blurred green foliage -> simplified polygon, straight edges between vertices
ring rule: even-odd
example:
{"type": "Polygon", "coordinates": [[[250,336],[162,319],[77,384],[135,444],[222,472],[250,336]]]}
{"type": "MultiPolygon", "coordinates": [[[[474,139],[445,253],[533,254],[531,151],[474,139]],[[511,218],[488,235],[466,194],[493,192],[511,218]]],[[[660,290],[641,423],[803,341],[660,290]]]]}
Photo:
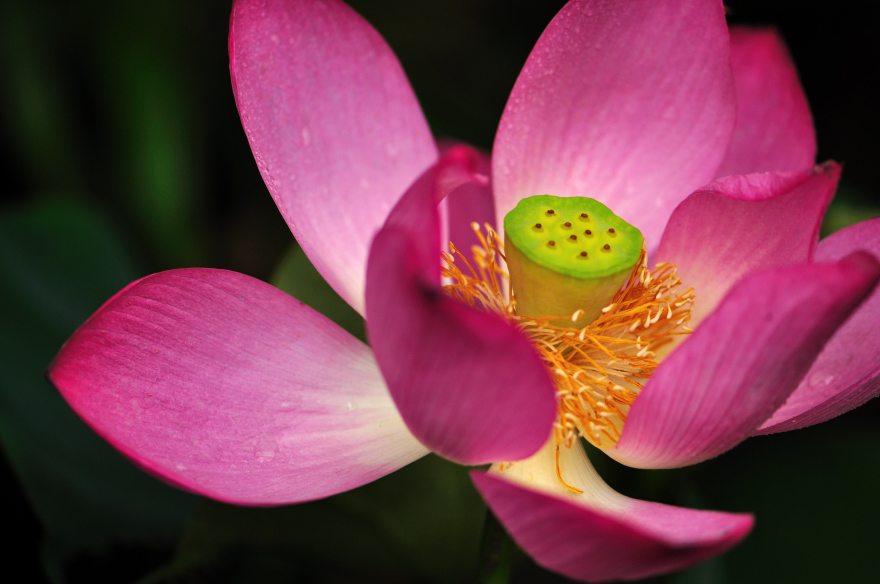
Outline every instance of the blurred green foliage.
{"type": "Polygon", "coordinates": [[[259,582],[269,584],[288,582],[467,582],[476,574],[477,551],[485,505],[471,485],[466,469],[432,455],[428,456],[384,478],[355,490],[320,501],[270,509],[236,507],[210,501],[203,501],[181,542],[176,559],[164,575],[169,583],[200,581],[238,583],[259,582]]]}
{"type": "Polygon", "coordinates": [[[53,582],[64,582],[65,564],[79,554],[104,554],[115,544],[164,547],[173,546],[193,509],[196,499],[144,474],[96,435],[71,410],[42,374],[58,349],[71,333],[112,294],[139,275],[108,223],[93,211],[71,201],[47,201],[18,211],[0,214],[0,289],[3,293],[0,309],[0,414],[0,437],[5,454],[12,463],[47,534],[43,549],[44,566],[53,582]]]}
{"type": "MultiPolygon", "coordinates": [[[[328,287],[295,244],[261,181],[236,114],[228,76],[226,42],[229,1],[5,0],[0,25],[0,171],[5,199],[0,218],[0,439],[7,461],[43,529],[42,566],[21,566],[37,579],[41,571],[56,582],[210,582],[453,582],[534,583],[567,581],[541,569],[495,530],[464,469],[432,456],[365,487],[318,502],[272,509],[237,508],[183,494],[141,473],[90,431],[69,409],[44,379],[44,370],[64,340],[109,296],[133,279],[157,270],[197,265],[234,269],[268,280],[364,339],[364,321],[328,287]]],[[[611,485],[630,496],[680,505],[757,513],[756,531],[734,551],[682,573],[652,581],[678,583],[872,582],[880,484],[878,406],[873,403],[842,418],[795,433],[751,439],[733,451],[696,467],[671,471],[639,471],[621,467],[594,450],[590,455],[611,485]]],[[[500,113],[521,66],[542,30],[563,3],[516,0],[352,0],[351,4],[384,35],[401,60],[435,132],[490,150],[500,113]]],[[[880,68],[874,24],[878,9],[841,1],[830,11],[819,2],[729,0],[733,22],[774,22],[788,39],[813,106],[819,139],[819,157],[845,161],[844,184],[825,221],[824,234],[880,213],[880,177],[875,170],[880,151],[875,71],[880,68]]],[[[5,515],[13,534],[30,518],[17,512],[22,501],[9,484],[5,515]]],[[[24,556],[6,558],[9,565],[29,561],[24,556]]]]}
{"type": "Polygon", "coordinates": [[[298,246],[293,245],[281,260],[270,280],[271,284],[300,300],[335,322],[362,341],[366,342],[365,322],[361,316],[339,296],[323,278],[298,246]]]}
{"type": "Polygon", "coordinates": [[[851,225],[880,216],[880,205],[865,204],[871,200],[865,193],[861,192],[849,185],[844,184],[839,187],[834,200],[826,213],[821,230],[820,236],[824,237],[851,225]]]}

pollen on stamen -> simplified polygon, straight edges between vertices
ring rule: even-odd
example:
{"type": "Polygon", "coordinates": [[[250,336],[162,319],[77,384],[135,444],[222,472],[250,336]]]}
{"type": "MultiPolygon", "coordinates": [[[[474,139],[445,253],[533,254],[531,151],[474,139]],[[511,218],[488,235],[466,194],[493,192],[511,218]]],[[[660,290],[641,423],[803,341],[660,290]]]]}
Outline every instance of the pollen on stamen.
{"type": "Polygon", "coordinates": [[[679,293],[680,282],[674,265],[659,263],[653,272],[647,270],[647,256],[644,248],[626,283],[595,321],[582,328],[576,329],[550,323],[559,321],[559,315],[516,315],[514,294],[510,290],[504,262],[504,247],[496,232],[486,225],[486,236],[477,227],[475,231],[482,245],[473,247],[473,263],[469,261],[450,243],[451,253],[444,254],[443,276],[452,283],[443,287],[447,294],[471,306],[508,318],[530,338],[556,383],[558,413],[553,432],[557,445],[571,447],[581,436],[599,448],[609,448],[619,440],[630,408],[647,380],[658,366],[657,352],[676,338],[691,332],[688,324],[694,300],[693,288],[679,293]]]}

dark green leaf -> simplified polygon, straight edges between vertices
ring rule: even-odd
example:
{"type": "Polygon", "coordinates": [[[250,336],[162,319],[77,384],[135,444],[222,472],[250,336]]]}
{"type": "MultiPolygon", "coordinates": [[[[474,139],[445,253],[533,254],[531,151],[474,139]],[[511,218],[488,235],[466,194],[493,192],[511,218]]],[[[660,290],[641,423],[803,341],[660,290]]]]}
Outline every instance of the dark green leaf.
{"type": "Polygon", "coordinates": [[[47,555],[56,580],[60,579],[62,562],[83,551],[99,553],[115,543],[155,545],[175,542],[197,499],[145,475],[101,439],[76,416],[45,378],[45,369],[66,338],[110,296],[139,275],[109,227],[98,215],[73,202],[55,201],[0,215],[0,323],[0,371],[0,438],[7,455],[50,536],[47,555]]]}
{"type": "Polygon", "coordinates": [[[473,580],[477,570],[476,562],[485,507],[469,480],[467,469],[431,455],[369,485],[321,501],[277,508],[244,508],[208,501],[201,505],[188,532],[182,541],[177,559],[168,576],[170,582],[195,582],[194,573],[212,582],[222,574],[225,582],[253,582],[253,573],[244,568],[276,574],[260,582],[297,582],[350,581],[342,577],[357,575],[359,582],[464,582],[473,580]],[[232,573],[242,573],[241,579],[229,578],[232,573]],[[291,579],[295,573],[302,579],[291,579]]]}

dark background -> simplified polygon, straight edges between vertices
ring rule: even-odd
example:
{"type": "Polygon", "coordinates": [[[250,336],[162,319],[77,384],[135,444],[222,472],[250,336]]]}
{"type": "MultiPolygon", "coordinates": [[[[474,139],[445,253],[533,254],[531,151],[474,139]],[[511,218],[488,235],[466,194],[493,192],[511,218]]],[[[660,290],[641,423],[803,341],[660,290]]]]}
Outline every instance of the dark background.
{"type": "MultiPolygon", "coordinates": [[[[1,548],[3,570],[27,575],[15,581],[93,582],[459,582],[477,575],[483,508],[461,469],[432,457],[363,489],[319,503],[271,510],[238,509],[187,496],[143,475],[93,435],[74,417],[42,377],[46,366],[70,333],[111,294],[134,278],[163,269],[199,265],[237,270],[284,286],[304,299],[324,297],[319,283],[301,284],[311,276],[260,178],[238,120],[229,81],[226,43],[229,1],[2,0],[0,24],[0,436],[5,456],[0,467],[3,527],[11,541],[1,548]]],[[[880,487],[880,406],[871,404],[819,427],[751,440],[713,461],[677,471],[632,471],[593,453],[596,465],[612,486],[630,496],[690,506],[756,513],[758,525],[748,539],[732,552],[663,582],[869,582],[876,578],[880,487]]],[[[489,150],[508,92],[537,37],[563,3],[489,0],[362,0],[350,3],[380,31],[401,59],[436,135],[458,138],[489,150]]],[[[824,232],[880,213],[880,175],[879,4],[848,1],[729,1],[729,22],[774,25],[787,40],[813,111],[821,160],[834,159],[845,164],[841,186],[824,232]]],[[[514,550],[512,581],[561,583],[514,550]]],[[[357,330],[350,313],[331,303],[325,312],[357,330]]]]}

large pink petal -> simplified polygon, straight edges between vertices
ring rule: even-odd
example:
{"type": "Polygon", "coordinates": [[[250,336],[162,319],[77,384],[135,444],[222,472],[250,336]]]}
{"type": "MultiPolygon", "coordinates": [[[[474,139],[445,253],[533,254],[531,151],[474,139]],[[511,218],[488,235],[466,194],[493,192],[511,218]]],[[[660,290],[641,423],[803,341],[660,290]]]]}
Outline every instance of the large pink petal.
{"type": "MultiPolygon", "coordinates": [[[[880,395],[880,289],[876,291],[860,306],[830,340],[798,387],[781,407],[761,427],[757,433],[764,434],[794,429],[818,423],[840,415],[880,395]]],[[[842,230],[819,243],[815,257],[816,261],[835,261],[857,250],[866,250],[880,258],[880,219],[872,219],[842,230]]]]}
{"type": "Polygon", "coordinates": [[[447,153],[437,165],[423,175],[403,197],[373,242],[368,267],[366,302],[369,339],[394,401],[411,431],[424,444],[445,457],[466,464],[479,464],[499,460],[516,460],[532,454],[549,438],[556,408],[553,385],[537,353],[525,336],[501,317],[470,308],[446,296],[440,288],[439,200],[475,173],[479,159],[475,152],[460,147],[447,153]]]}
{"type": "Polygon", "coordinates": [[[370,482],[422,456],[426,451],[407,431],[389,397],[369,348],[299,301],[262,282],[240,274],[218,270],[186,269],[152,275],[123,290],[85,323],[64,346],[48,371],[50,378],[78,414],[102,436],[145,469],[183,488],[229,502],[262,505],[290,503],[324,497],[370,482]]]}
{"type": "Polygon", "coordinates": [[[607,453],[624,464],[642,468],[670,468],[693,464],[721,454],[752,434],[786,399],[797,386],[831,335],[869,293],[880,275],[880,265],[868,254],[856,253],[835,264],[811,264],[778,268],[751,274],[739,282],[697,330],[661,364],[631,408],[620,439],[607,453]]]}
{"type": "Polygon", "coordinates": [[[730,31],[731,61],[737,97],[737,122],[726,156],[716,174],[717,177],[771,171],[797,171],[812,165],[815,161],[816,143],[812,117],[796,71],[783,41],[773,28],[732,27],[730,31]]]}
{"type": "Polygon", "coordinates": [[[569,2],[548,26],[532,52],[512,92],[501,121],[493,152],[493,175],[498,216],[503,217],[521,198],[544,193],[559,196],[588,196],[599,200],[640,229],[651,245],[655,245],[673,208],[688,194],[712,179],[725,153],[735,121],[735,93],[730,68],[728,35],[721,1],[694,0],[585,0],[569,2]]]}
{"type": "Polygon", "coordinates": [[[614,492],[598,478],[592,489],[581,496],[559,496],[502,478],[496,474],[473,471],[472,479],[491,509],[519,546],[541,565],[575,579],[591,582],[622,579],[631,580],[680,569],[725,551],[737,543],[750,531],[753,521],[752,516],[681,508],[631,499],[614,492]]]}
{"type": "Polygon", "coordinates": [[[364,280],[369,243],[402,193],[436,158],[436,148],[423,115],[399,63],[379,34],[349,7],[337,0],[237,0],[233,8],[229,45],[232,80],[238,110],[261,174],[288,225],[316,268],[345,300],[363,314],[364,280]]]}
{"type": "Polygon", "coordinates": [[[664,232],[657,254],[657,261],[675,264],[684,284],[695,289],[697,295],[691,324],[696,324],[709,314],[732,286],[744,275],[754,270],[806,262],[813,253],[824,213],[834,194],[840,172],[838,164],[830,162],[813,169],[796,173],[766,173],[722,178],[693,193],[675,209],[664,232]]]}

